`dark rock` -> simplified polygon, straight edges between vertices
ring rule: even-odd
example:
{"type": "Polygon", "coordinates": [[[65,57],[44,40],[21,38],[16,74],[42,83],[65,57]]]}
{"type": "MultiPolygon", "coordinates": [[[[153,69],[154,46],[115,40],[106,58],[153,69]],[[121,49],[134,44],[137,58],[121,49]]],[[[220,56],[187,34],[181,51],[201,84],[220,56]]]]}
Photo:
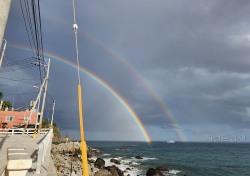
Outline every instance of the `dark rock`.
{"type": "Polygon", "coordinates": [[[100,170],[93,175],[95,176],[113,176],[112,173],[106,170],[100,170]]]}
{"type": "Polygon", "coordinates": [[[139,156],[134,157],[137,159],[143,159],[143,157],[139,156]]]}
{"type": "Polygon", "coordinates": [[[87,153],[87,157],[90,158],[93,156],[97,156],[103,154],[103,151],[97,149],[93,149],[90,147],[88,147],[87,153]]]}
{"type": "Polygon", "coordinates": [[[88,159],[88,163],[95,163],[95,160],[92,159],[88,159]]]}
{"type": "Polygon", "coordinates": [[[162,172],[153,168],[149,168],[146,174],[146,176],[165,176],[161,173],[162,172]]]}
{"type": "Polygon", "coordinates": [[[162,172],[166,172],[170,170],[169,169],[162,167],[158,167],[155,169],[162,172]]]}
{"type": "Polygon", "coordinates": [[[119,176],[118,172],[117,172],[116,168],[112,167],[111,167],[109,171],[110,172],[111,172],[113,176],[119,176]]]}
{"type": "Polygon", "coordinates": [[[115,169],[117,172],[119,176],[124,176],[123,170],[122,172],[118,167],[115,166],[115,165],[111,165],[113,166],[109,166],[105,168],[109,171],[110,171],[115,169]]]}
{"type": "Polygon", "coordinates": [[[131,170],[131,168],[126,168],[126,170],[131,170]]]}
{"type": "Polygon", "coordinates": [[[95,167],[99,169],[103,169],[105,165],[105,161],[101,158],[97,158],[94,164],[95,167]]]}
{"type": "Polygon", "coordinates": [[[110,161],[111,162],[112,162],[119,165],[121,164],[120,161],[112,158],[110,161]]]}

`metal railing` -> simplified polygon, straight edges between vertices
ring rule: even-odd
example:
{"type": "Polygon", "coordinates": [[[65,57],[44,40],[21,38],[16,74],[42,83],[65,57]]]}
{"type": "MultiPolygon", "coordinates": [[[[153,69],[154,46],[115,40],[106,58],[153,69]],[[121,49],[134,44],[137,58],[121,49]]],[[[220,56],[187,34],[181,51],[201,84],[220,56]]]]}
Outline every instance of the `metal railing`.
{"type": "MultiPolygon", "coordinates": [[[[24,128],[16,128],[6,129],[0,128],[0,134],[13,134],[11,135],[18,134],[24,134],[22,133],[27,134],[34,134],[35,128],[27,128],[24,132],[24,128]]],[[[43,128],[40,130],[40,134],[45,134],[51,129],[47,128],[43,128]]]]}

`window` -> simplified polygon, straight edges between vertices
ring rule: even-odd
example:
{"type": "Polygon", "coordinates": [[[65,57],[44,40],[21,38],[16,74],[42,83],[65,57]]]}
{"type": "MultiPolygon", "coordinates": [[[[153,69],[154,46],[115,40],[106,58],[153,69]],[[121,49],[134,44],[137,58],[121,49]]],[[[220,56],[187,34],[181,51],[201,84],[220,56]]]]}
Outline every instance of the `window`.
{"type": "Polygon", "coordinates": [[[13,121],[14,119],[14,117],[12,116],[6,116],[6,121],[13,121]]]}
{"type": "Polygon", "coordinates": [[[24,117],[24,122],[30,122],[30,118],[27,116],[24,117]]]}

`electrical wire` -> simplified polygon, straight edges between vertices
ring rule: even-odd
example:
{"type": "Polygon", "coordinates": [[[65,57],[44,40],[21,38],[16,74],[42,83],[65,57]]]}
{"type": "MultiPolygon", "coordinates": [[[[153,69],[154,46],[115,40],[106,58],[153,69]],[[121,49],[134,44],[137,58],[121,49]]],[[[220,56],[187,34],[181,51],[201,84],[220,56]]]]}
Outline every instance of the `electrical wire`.
{"type": "Polygon", "coordinates": [[[38,0],[38,11],[39,9],[38,13],[39,17],[39,21],[40,35],[41,49],[41,55],[43,59],[43,63],[44,62],[43,47],[42,32],[41,16],[40,11],[40,1],[38,0]]]}
{"type": "Polygon", "coordinates": [[[5,67],[17,65],[29,62],[35,60],[31,58],[33,57],[29,57],[29,58],[20,59],[15,61],[9,62],[2,65],[2,67],[5,67]]]}
{"type": "MultiPolygon", "coordinates": [[[[42,81],[47,73],[46,66],[46,61],[44,57],[43,35],[40,3],[40,0],[20,0],[20,5],[23,19],[25,28],[28,38],[28,40],[33,56],[28,58],[21,59],[11,62],[2,65],[0,72],[5,72],[16,71],[33,68],[39,68],[39,75],[42,85],[42,81]],[[44,73],[41,69],[42,66],[44,69],[44,73]]],[[[20,95],[26,107],[28,107],[24,99],[23,95],[38,93],[36,92],[21,92],[21,87],[19,83],[24,84],[37,84],[37,82],[31,79],[22,79],[5,77],[1,75],[0,79],[1,90],[3,85],[1,83],[6,82],[17,82],[13,85],[19,84],[17,85],[18,91],[13,93],[5,94],[5,96],[20,95]]],[[[54,98],[50,95],[49,96],[54,102],[54,98]]],[[[49,109],[46,107],[47,114],[49,109]]],[[[11,91],[10,88],[7,92],[11,91]]]]}
{"type": "Polygon", "coordinates": [[[55,100],[47,91],[47,95],[50,96],[48,97],[54,101],[55,100]]]}
{"type": "Polygon", "coordinates": [[[22,0],[18,1],[20,2],[21,9],[24,22],[26,31],[28,37],[29,43],[33,54],[34,56],[34,51],[33,46],[32,46],[30,37],[27,26],[26,20],[24,14],[23,5],[22,4],[22,0]]]}
{"type": "Polygon", "coordinates": [[[0,79],[2,79],[10,81],[19,82],[27,84],[31,84],[32,85],[36,84],[36,83],[28,81],[28,82],[18,79],[14,79],[3,77],[0,76],[0,79]]]}
{"type": "Polygon", "coordinates": [[[38,34],[37,23],[36,8],[35,2],[34,0],[30,1],[32,2],[32,9],[33,21],[35,30],[36,46],[36,55],[39,62],[39,67],[40,79],[42,85],[42,75],[41,70],[40,55],[40,48],[38,35],[40,34],[38,34]]]}
{"type": "MultiPolygon", "coordinates": [[[[25,92],[27,93],[22,93],[22,95],[27,95],[37,93],[39,92],[25,92]]],[[[19,93],[13,93],[11,94],[6,94],[3,96],[10,96],[15,95],[19,95],[19,93]]]]}
{"type": "Polygon", "coordinates": [[[39,67],[40,81],[42,85],[42,79],[43,75],[41,69],[42,64],[44,68],[44,75],[46,74],[44,54],[43,53],[44,51],[43,46],[42,27],[41,15],[40,8],[40,0],[20,0],[20,4],[24,22],[25,26],[26,32],[27,33],[31,49],[33,53],[37,59],[39,64],[36,65],[39,67]]]}

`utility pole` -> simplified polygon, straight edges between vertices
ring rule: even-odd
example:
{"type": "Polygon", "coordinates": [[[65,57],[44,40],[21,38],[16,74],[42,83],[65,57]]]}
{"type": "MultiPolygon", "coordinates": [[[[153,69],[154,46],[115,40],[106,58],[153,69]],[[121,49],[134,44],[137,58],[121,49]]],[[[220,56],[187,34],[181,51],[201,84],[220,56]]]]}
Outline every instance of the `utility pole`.
{"type": "MultiPolygon", "coordinates": [[[[40,89],[37,97],[34,103],[30,112],[28,120],[29,119],[31,119],[33,112],[35,112],[37,104],[38,104],[38,102],[40,99],[41,94],[44,86],[45,86],[46,81],[45,78],[41,86],[40,85],[40,89]]],[[[28,125],[28,122],[25,126],[25,130],[22,132],[24,133],[28,125]]],[[[34,139],[36,135],[36,132],[34,132],[34,139]]]]}
{"type": "Polygon", "coordinates": [[[51,127],[53,127],[53,120],[54,114],[55,104],[55,100],[53,100],[53,108],[51,122],[51,127]]]}
{"type": "Polygon", "coordinates": [[[4,39],[2,40],[5,42],[3,47],[0,59],[0,69],[1,67],[4,56],[7,43],[8,42],[4,39]]]}
{"type": "Polygon", "coordinates": [[[1,49],[3,39],[4,37],[5,29],[8,18],[11,2],[11,0],[0,0],[0,47],[1,49]]]}
{"type": "MultiPolygon", "coordinates": [[[[50,59],[48,59],[47,64],[47,72],[45,80],[44,92],[43,96],[43,100],[41,110],[41,112],[39,124],[39,131],[40,131],[42,127],[42,123],[44,111],[46,98],[47,91],[48,85],[49,74],[50,66],[50,59]]],[[[45,65],[44,66],[45,68],[45,65]]]]}

